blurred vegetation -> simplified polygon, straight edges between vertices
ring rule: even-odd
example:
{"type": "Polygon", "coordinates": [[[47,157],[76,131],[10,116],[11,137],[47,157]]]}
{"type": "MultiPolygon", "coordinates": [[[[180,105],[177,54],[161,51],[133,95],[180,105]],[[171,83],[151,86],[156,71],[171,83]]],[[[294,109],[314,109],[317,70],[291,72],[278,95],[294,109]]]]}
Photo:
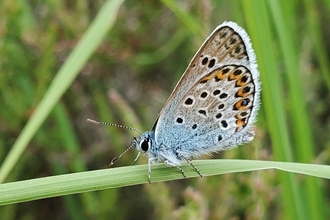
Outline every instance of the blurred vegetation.
{"type": "MultiPolygon", "coordinates": [[[[142,130],[149,130],[170,93],[192,57],[203,41],[214,28],[226,20],[233,20],[248,31],[257,55],[262,84],[262,106],[256,128],[256,137],[252,143],[214,156],[214,158],[233,158],[303,162],[308,163],[329,164],[330,144],[330,45],[327,40],[330,36],[330,1],[305,1],[211,0],[203,1],[145,0],[139,1],[127,0],[120,7],[115,25],[101,45],[84,66],[80,73],[33,138],[4,182],[9,182],[46,176],[105,168],[111,159],[129,146],[133,132],[112,127],[96,127],[86,122],[87,118],[127,125],[142,130]]],[[[329,214],[329,181],[271,170],[149,184],[34,201],[0,207],[2,219],[213,219],[325,219],[329,214]]],[[[16,1],[2,0],[0,10],[0,101],[2,105],[0,113],[0,161],[4,161],[58,71],[105,2],[100,0],[92,1],[68,1],[48,0],[16,1]]],[[[118,162],[116,166],[128,165],[134,160],[136,152],[131,151],[118,162]]],[[[146,158],[141,158],[138,163],[146,163],[146,158]]]]}

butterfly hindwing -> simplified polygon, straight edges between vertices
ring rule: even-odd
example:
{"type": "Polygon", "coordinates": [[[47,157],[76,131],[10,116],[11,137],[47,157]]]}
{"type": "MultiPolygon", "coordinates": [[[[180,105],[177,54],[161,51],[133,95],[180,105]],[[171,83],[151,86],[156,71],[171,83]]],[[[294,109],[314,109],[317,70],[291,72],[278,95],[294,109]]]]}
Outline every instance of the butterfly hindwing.
{"type": "Polygon", "coordinates": [[[255,121],[257,111],[259,107],[260,91],[259,75],[255,61],[255,57],[248,37],[245,31],[232,22],[226,22],[216,28],[212,34],[206,40],[194,57],[163,108],[155,125],[155,141],[159,144],[164,144],[170,148],[177,148],[181,149],[182,154],[188,158],[217,151],[238,145],[251,140],[253,135],[249,128],[251,124],[255,121]]]}

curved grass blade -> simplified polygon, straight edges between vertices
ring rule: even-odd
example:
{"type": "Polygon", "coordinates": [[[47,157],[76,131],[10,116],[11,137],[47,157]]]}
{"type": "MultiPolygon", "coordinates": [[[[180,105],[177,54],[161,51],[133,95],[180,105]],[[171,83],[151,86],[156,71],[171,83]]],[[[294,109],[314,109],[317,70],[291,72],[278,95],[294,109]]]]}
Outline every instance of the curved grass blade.
{"type": "MultiPolygon", "coordinates": [[[[41,178],[15,182],[2,184],[0,186],[0,205],[4,205],[34,200],[52,197],[99,190],[115,188],[140,184],[148,183],[148,165],[137,165],[115,168],[69,174],[41,178]]],[[[204,177],[208,176],[232,173],[270,169],[274,169],[323,178],[330,179],[330,166],[323,165],[283,162],[267,161],[241,160],[197,160],[192,162],[202,173],[204,177]]],[[[167,167],[163,164],[156,164],[152,166],[152,182],[168,181],[178,179],[183,179],[182,173],[173,167],[167,167]]],[[[199,175],[193,170],[189,164],[185,164],[181,167],[186,171],[187,178],[198,177],[199,175]]]]}
{"type": "Polygon", "coordinates": [[[4,181],[15,165],[29,143],[33,136],[47,117],[58,101],[69,87],[93,52],[98,48],[103,39],[114,24],[119,7],[123,0],[108,0],[103,6],[93,22],[89,27],[78,44],[67,59],[53,80],[48,90],[36,108],[33,114],[17,139],[8,155],[1,166],[0,171],[0,183],[4,181]]]}

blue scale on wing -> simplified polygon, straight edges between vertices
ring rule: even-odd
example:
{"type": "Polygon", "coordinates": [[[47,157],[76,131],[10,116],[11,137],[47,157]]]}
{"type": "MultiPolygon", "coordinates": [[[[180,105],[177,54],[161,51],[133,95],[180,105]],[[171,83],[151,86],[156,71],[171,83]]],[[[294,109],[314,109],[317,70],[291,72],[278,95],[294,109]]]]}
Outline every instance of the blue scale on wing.
{"type": "MultiPolygon", "coordinates": [[[[240,87],[235,87],[236,77],[235,73],[243,72],[249,68],[251,58],[241,37],[231,27],[224,27],[215,31],[196,54],[165,105],[160,114],[158,122],[154,125],[155,135],[155,140],[158,145],[162,145],[172,149],[180,148],[183,156],[190,157],[188,154],[194,155],[194,151],[199,151],[199,155],[221,150],[232,144],[228,139],[245,126],[250,113],[251,112],[246,110],[245,121],[241,118],[238,124],[237,115],[241,109],[233,110],[234,105],[241,107],[245,102],[236,103],[241,99],[232,95],[237,93],[240,87]],[[205,152],[200,151],[205,148],[205,152]],[[229,80],[229,76],[233,77],[229,80]]],[[[240,136],[237,136],[236,142],[240,144],[240,136]]],[[[252,79],[250,71],[248,76],[252,79]]]]}
{"type": "Polygon", "coordinates": [[[177,133],[172,135],[176,139],[171,143],[180,148],[179,152],[186,157],[194,157],[225,149],[228,147],[232,147],[231,142],[227,140],[232,137],[238,130],[237,119],[237,111],[233,111],[233,106],[238,102],[241,97],[236,97],[235,95],[240,89],[236,84],[236,80],[229,79],[229,76],[236,70],[242,67],[237,67],[233,66],[229,71],[222,74],[222,70],[228,67],[223,67],[216,70],[205,76],[207,82],[199,83],[205,79],[202,79],[191,88],[180,102],[174,114],[177,115],[184,112],[183,116],[176,117],[182,119],[182,120],[174,122],[173,127],[177,133]],[[219,73],[223,75],[221,80],[217,80],[216,78],[219,73]],[[228,142],[228,146],[224,143],[228,142]]]}

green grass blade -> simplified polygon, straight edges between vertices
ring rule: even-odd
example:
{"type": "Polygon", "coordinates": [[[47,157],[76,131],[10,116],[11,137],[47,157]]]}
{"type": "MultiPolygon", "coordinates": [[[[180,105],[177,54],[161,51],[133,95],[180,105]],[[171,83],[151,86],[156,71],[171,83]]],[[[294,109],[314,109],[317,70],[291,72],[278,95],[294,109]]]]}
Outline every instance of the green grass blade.
{"type": "Polygon", "coordinates": [[[311,36],[309,36],[314,42],[313,41],[315,48],[316,56],[317,56],[324,82],[326,85],[329,92],[330,89],[330,64],[328,60],[328,56],[326,48],[326,45],[323,39],[322,32],[321,22],[322,18],[319,17],[319,13],[316,4],[317,1],[305,0],[304,1],[304,3],[308,19],[308,26],[309,32],[311,36]]]}
{"type": "MultiPolygon", "coordinates": [[[[246,15],[246,19],[253,44],[256,51],[261,78],[263,91],[262,92],[262,101],[273,146],[274,159],[278,160],[293,161],[292,147],[289,138],[289,133],[286,122],[287,121],[285,113],[284,102],[282,96],[282,92],[280,74],[276,65],[275,49],[271,35],[272,31],[268,12],[266,7],[265,2],[255,1],[246,1],[242,1],[246,15]]],[[[302,202],[304,197],[304,193],[299,186],[295,177],[291,174],[281,174],[281,187],[284,207],[286,215],[290,219],[305,219],[305,210],[302,202]]]]}
{"type": "MultiPolygon", "coordinates": [[[[309,121],[305,103],[306,103],[305,97],[306,97],[302,89],[301,76],[299,69],[298,58],[298,54],[296,50],[298,41],[300,44],[297,34],[293,34],[293,30],[286,22],[283,8],[291,8],[286,4],[292,4],[292,2],[286,2],[281,5],[279,1],[271,0],[267,2],[270,10],[269,11],[275,24],[275,28],[278,35],[287,74],[285,74],[289,83],[289,91],[290,105],[289,107],[291,115],[295,145],[300,147],[295,154],[299,162],[309,162],[313,161],[315,157],[315,153],[313,152],[314,146],[312,138],[312,127],[309,121]]],[[[322,188],[314,186],[316,185],[320,185],[320,181],[312,178],[306,178],[303,182],[307,199],[305,199],[305,210],[310,213],[308,219],[325,219],[324,206],[324,201],[322,201],[322,188]]],[[[294,10],[292,12],[288,14],[294,14],[294,10]]]]}
{"type": "MultiPolygon", "coordinates": [[[[48,177],[8,183],[0,184],[0,205],[5,205],[15,203],[71,194],[107,189],[115,188],[134,185],[148,183],[148,165],[137,165],[115,168],[69,174],[48,177]]],[[[330,179],[330,166],[322,165],[284,162],[243,160],[197,160],[193,162],[203,174],[204,178],[208,176],[239,172],[253,171],[257,170],[276,169],[301,174],[330,179]]],[[[182,173],[173,167],[168,167],[163,164],[154,164],[152,167],[152,182],[168,181],[178,179],[183,179],[182,173]]],[[[182,166],[185,171],[188,178],[196,177],[200,176],[191,167],[188,163],[182,166]]]]}
{"type": "Polygon", "coordinates": [[[118,9],[122,2],[122,0],[109,0],[104,5],[89,28],[83,36],[81,40],[70,55],[59,71],[56,75],[49,88],[40,102],[35,111],[17,139],[14,145],[0,168],[0,182],[3,182],[17,162],[35,133],[44,121],[60,98],[69,87],[78,74],[81,69],[90,56],[97,48],[114,23],[118,9]]]}
{"type": "Polygon", "coordinates": [[[164,4],[173,11],[173,12],[185,25],[194,35],[199,36],[197,35],[201,36],[202,30],[201,26],[190,14],[186,13],[186,11],[182,9],[178,3],[178,2],[171,0],[162,0],[163,4],[164,4]]]}
{"type": "Polygon", "coordinates": [[[150,54],[148,53],[142,53],[137,55],[136,59],[136,63],[140,65],[150,65],[150,64],[159,62],[162,60],[178,48],[178,47],[186,38],[186,30],[182,29],[180,29],[174,34],[172,38],[170,38],[166,44],[154,52],[150,54]]]}

